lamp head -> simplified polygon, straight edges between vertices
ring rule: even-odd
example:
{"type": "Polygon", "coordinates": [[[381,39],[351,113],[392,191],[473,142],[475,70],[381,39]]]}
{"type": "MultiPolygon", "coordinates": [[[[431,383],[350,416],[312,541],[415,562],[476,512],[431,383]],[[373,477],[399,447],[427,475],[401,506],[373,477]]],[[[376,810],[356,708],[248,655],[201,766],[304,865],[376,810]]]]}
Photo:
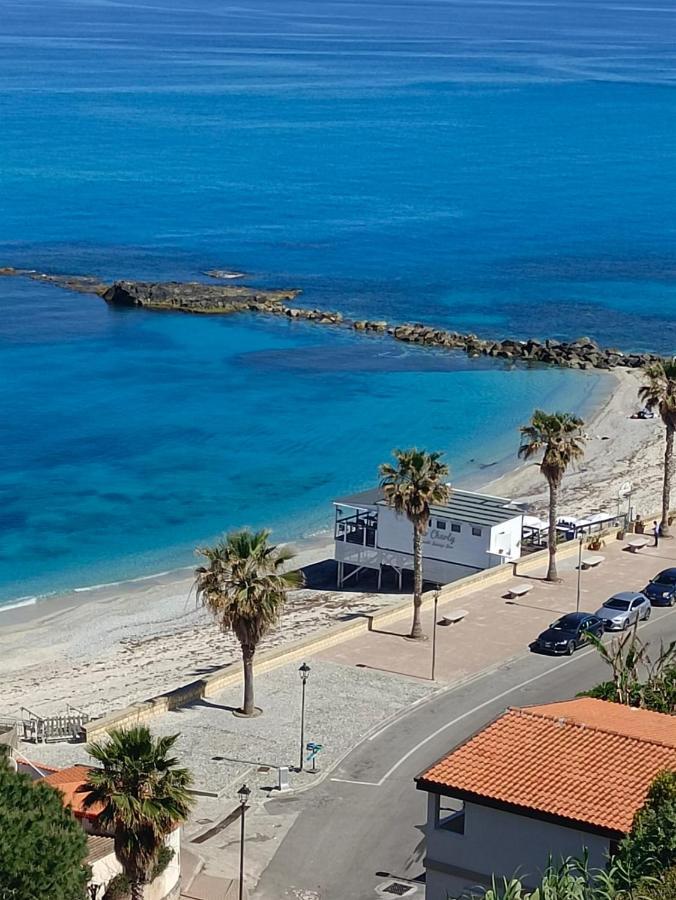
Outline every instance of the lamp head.
{"type": "Polygon", "coordinates": [[[243,784],[238,793],[239,800],[241,805],[244,806],[246,803],[251,793],[251,791],[246,784],[243,784]]]}
{"type": "Polygon", "coordinates": [[[305,683],[309,676],[311,669],[309,665],[305,661],[299,669],[299,673],[302,681],[305,683]]]}

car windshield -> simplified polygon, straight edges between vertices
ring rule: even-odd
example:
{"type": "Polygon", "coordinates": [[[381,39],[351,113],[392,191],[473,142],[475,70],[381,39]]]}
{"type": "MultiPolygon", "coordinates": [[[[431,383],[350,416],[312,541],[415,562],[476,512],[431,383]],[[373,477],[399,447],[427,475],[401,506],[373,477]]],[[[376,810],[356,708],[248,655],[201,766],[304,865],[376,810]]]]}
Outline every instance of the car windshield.
{"type": "Polygon", "coordinates": [[[654,584],[669,586],[673,586],[676,582],[676,574],[666,573],[662,573],[656,577],[653,581],[654,584]]]}
{"type": "Polygon", "coordinates": [[[555,622],[551,627],[556,630],[569,631],[576,631],[580,622],[579,618],[572,616],[565,616],[555,622]]]}
{"type": "Polygon", "coordinates": [[[621,599],[616,598],[612,598],[604,604],[604,607],[609,609],[625,611],[629,609],[629,601],[621,599]]]}

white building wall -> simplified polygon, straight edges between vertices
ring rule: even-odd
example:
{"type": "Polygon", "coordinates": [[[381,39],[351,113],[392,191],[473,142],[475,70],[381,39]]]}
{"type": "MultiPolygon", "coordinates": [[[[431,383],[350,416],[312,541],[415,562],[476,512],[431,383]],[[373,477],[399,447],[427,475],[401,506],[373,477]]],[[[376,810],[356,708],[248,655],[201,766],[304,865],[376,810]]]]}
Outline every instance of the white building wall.
{"type": "Polygon", "coordinates": [[[427,876],[426,900],[447,900],[478,884],[486,887],[492,875],[511,877],[516,874],[532,887],[552,856],[554,863],[570,856],[578,857],[587,849],[591,866],[598,868],[605,866],[610,846],[610,839],[536,819],[471,803],[465,804],[465,826],[463,835],[435,826],[435,794],[429,794],[426,839],[427,876]],[[469,874],[476,873],[483,876],[483,883],[469,874]],[[441,871],[445,867],[461,871],[441,871]]]}
{"type": "MultiPolygon", "coordinates": [[[[443,516],[432,514],[431,525],[423,539],[423,553],[426,562],[450,563],[479,570],[498,564],[505,559],[520,557],[521,524],[523,519],[520,515],[490,528],[486,526],[476,526],[463,522],[456,522],[443,516]],[[482,533],[478,535],[472,532],[478,529],[482,533]]],[[[405,515],[396,513],[391,507],[381,506],[378,512],[377,547],[384,552],[389,551],[412,555],[413,527],[405,515]]]]}

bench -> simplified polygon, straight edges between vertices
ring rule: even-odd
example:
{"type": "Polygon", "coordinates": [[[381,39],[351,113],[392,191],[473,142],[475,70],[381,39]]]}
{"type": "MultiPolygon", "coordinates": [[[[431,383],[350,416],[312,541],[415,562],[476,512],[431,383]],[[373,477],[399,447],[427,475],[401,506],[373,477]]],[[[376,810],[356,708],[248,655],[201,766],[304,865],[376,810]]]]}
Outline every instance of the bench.
{"type": "Polygon", "coordinates": [[[635,553],[649,545],[650,541],[644,537],[635,537],[637,538],[628,539],[626,543],[627,543],[627,548],[630,552],[635,553]]]}
{"type": "Polygon", "coordinates": [[[581,568],[584,569],[593,568],[599,565],[605,561],[605,557],[601,555],[588,555],[581,558],[581,568]]]}
{"type": "Polygon", "coordinates": [[[514,585],[508,588],[506,592],[506,595],[511,598],[521,597],[525,595],[532,590],[534,584],[526,583],[514,585]]]}
{"type": "Polygon", "coordinates": [[[445,616],[439,620],[438,625],[447,626],[454,624],[456,624],[464,619],[468,615],[467,610],[459,609],[450,612],[445,616]]]}

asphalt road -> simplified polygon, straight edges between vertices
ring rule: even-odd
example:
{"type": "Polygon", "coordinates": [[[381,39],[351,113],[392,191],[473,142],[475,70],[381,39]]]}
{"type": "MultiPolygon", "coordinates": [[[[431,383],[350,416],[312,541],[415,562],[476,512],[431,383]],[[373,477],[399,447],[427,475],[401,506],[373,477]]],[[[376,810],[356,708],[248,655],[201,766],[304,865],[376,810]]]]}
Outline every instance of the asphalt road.
{"type": "MultiPolygon", "coordinates": [[[[608,677],[609,671],[594,649],[585,649],[568,658],[553,658],[531,654],[433,697],[362,742],[322,784],[306,793],[268,802],[268,813],[299,809],[299,815],[260,880],[254,896],[258,900],[372,900],[384,897],[376,889],[393,880],[382,873],[413,882],[423,874],[424,840],[423,828],[426,816],[426,795],[415,788],[413,778],[456,745],[502,713],[509,706],[524,706],[570,698],[608,677]]],[[[651,619],[639,629],[644,641],[676,640],[676,609],[654,609],[651,619]]],[[[421,885],[412,897],[424,894],[421,885]]]]}

